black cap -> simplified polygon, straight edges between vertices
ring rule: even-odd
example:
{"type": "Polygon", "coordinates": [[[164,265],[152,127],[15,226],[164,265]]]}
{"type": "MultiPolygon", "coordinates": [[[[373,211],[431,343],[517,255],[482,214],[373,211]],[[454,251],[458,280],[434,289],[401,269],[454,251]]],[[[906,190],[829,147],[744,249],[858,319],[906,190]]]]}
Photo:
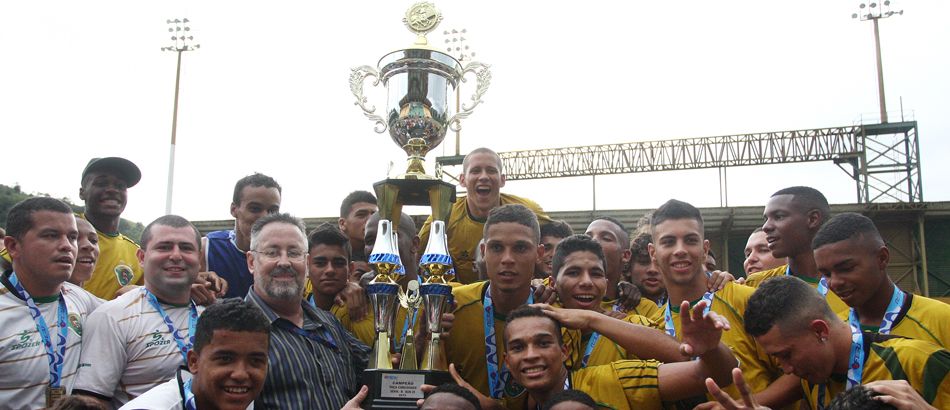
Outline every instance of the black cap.
{"type": "Polygon", "coordinates": [[[95,158],[91,159],[85,168],[82,173],[82,180],[84,181],[87,174],[94,171],[103,172],[107,172],[116,176],[124,180],[129,188],[135,185],[141,180],[141,170],[133,163],[126,159],[118,157],[107,157],[103,158],[95,158]]]}

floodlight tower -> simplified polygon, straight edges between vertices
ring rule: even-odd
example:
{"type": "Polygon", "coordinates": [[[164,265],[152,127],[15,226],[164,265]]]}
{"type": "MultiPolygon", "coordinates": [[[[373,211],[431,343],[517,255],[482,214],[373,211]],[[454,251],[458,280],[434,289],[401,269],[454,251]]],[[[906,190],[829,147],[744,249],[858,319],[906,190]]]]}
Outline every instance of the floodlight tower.
{"type": "MultiPolygon", "coordinates": [[[[464,65],[464,61],[469,61],[476,56],[473,50],[472,52],[469,46],[465,45],[467,30],[463,27],[461,30],[453,29],[444,31],[445,39],[446,51],[464,65]]],[[[461,155],[460,150],[460,130],[456,130],[456,149],[455,156],[461,155]]],[[[460,90],[461,82],[456,89],[456,112],[460,112],[460,90]]]]}
{"type": "Polygon", "coordinates": [[[177,52],[177,61],[173,113],[173,118],[171,136],[165,211],[167,215],[171,213],[174,175],[174,167],[179,91],[182,56],[183,52],[189,51],[193,51],[200,48],[200,44],[188,44],[195,39],[190,34],[191,28],[187,25],[190,21],[186,18],[181,19],[167,20],[168,30],[171,34],[171,45],[161,48],[162,51],[172,51],[177,52]]]}
{"type": "Polygon", "coordinates": [[[860,3],[858,13],[853,13],[851,18],[863,21],[869,20],[873,22],[873,30],[875,43],[878,83],[879,99],[881,118],[881,123],[886,123],[888,122],[886,109],[882,62],[878,20],[882,18],[887,18],[896,15],[902,15],[904,10],[894,11],[890,9],[890,0],[885,0],[880,4],[873,2],[868,4],[860,3]]]}

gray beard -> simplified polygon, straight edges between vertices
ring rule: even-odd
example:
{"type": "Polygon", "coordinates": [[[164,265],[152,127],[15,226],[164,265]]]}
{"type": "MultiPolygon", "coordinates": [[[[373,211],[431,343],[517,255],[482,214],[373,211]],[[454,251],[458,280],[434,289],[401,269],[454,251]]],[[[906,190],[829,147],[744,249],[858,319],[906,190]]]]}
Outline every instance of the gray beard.
{"type": "MultiPolygon", "coordinates": [[[[303,289],[296,281],[289,285],[277,284],[272,281],[265,286],[265,291],[270,298],[281,300],[290,301],[301,297],[303,289]]],[[[286,271],[278,270],[274,270],[270,275],[282,273],[286,271]]],[[[291,268],[287,269],[297,275],[296,271],[291,268]]]]}

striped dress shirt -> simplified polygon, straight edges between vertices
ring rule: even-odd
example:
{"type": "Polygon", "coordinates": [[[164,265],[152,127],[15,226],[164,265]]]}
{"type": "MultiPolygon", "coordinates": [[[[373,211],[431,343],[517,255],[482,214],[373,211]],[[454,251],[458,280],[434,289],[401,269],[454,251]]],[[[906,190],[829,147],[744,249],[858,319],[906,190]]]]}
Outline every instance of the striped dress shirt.
{"type": "Polygon", "coordinates": [[[263,390],[255,403],[256,409],[339,409],[360,390],[359,378],[367,365],[370,349],[343,328],[339,321],[329,313],[312,307],[302,300],[304,320],[302,329],[278,315],[251,289],[244,300],[261,309],[272,324],[268,356],[269,364],[263,390]],[[298,334],[301,330],[310,334],[319,336],[317,340],[298,334]],[[317,341],[325,339],[328,333],[330,342],[317,341]]]}

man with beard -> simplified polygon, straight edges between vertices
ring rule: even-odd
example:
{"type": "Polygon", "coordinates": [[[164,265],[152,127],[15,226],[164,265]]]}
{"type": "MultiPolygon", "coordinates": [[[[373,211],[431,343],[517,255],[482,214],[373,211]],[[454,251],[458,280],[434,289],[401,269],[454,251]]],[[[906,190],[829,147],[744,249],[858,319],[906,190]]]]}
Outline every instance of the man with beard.
{"type": "Polygon", "coordinates": [[[332,409],[340,408],[359,391],[358,377],[366,367],[369,348],[344,329],[340,322],[328,312],[313,307],[302,298],[308,271],[308,248],[303,221],[287,214],[273,214],[261,218],[252,226],[250,248],[247,257],[249,269],[254,275],[254,285],[244,300],[261,309],[272,325],[268,355],[269,365],[263,390],[256,403],[263,408],[332,409]]]}
{"type": "Polygon", "coordinates": [[[111,301],[105,303],[90,316],[86,326],[80,367],[75,387],[75,393],[92,396],[113,407],[119,407],[139,395],[175,376],[176,369],[187,362],[186,357],[193,344],[194,330],[198,316],[203,309],[192,300],[190,294],[199,270],[200,232],[190,223],[178,215],[166,215],[155,220],[146,227],[141,238],[142,248],[138,252],[138,260],[145,270],[145,286],[134,289],[111,301]]]}
{"type": "Polygon", "coordinates": [[[119,289],[128,290],[129,285],[142,285],[143,271],[137,257],[139,247],[134,241],[119,232],[120,220],[128,199],[127,190],[137,184],[141,178],[141,172],[137,166],[127,159],[116,157],[91,159],[82,173],[79,196],[85,205],[85,210],[80,216],[90,222],[98,232],[100,253],[98,261],[91,278],[84,283],[84,289],[100,298],[107,300],[115,298],[119,289]]]}
{"type": "MultiPolygon", "coordinates": [[[[473,268],[475,250],[483,236],[483,228],[491,210],[506,204],[520,204],[530,209],[541,222],[549,222],[550,218],[545,214],[539,205],[528,199],[500,193],[500,189],[505,186],[505,177],[501,159],[495,152],[487,148],[477,148],[468,154],[463,161],[463,171],[459,178],[459,183],[465,187],[467,195],[457,199],[451,208],[445,227],[448,238],[448,250],[455,264],[456,280],[463,284],[469,284],[477,281],[478,275],[473,268]]],[[[419,234],[422,243],[427,244],[432,217],[430,216],[423,225],[419,234]]]]}

